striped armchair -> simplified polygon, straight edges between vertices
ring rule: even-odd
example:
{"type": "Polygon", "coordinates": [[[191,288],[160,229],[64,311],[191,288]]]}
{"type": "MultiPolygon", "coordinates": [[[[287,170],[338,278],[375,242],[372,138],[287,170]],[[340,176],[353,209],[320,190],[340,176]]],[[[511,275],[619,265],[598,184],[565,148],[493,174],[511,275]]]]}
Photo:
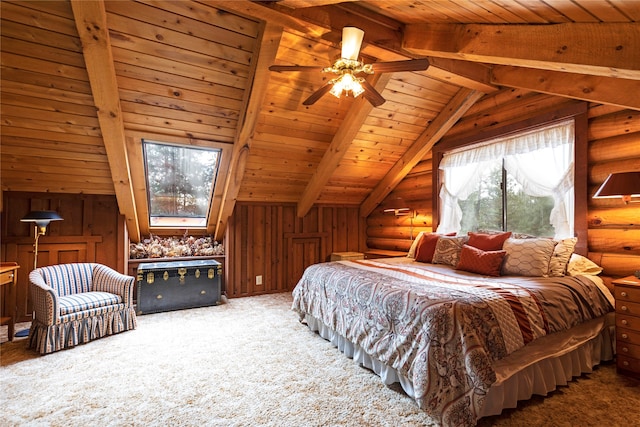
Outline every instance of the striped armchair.
{"type": "Polygon", "coordinates": [[[33,304],[34,316],[29,335],[29,346],[44,355],[106,336],[136,328],[136,316],[133,304],[133,294],[134,278],[120,273],[106,266],[95,263],[71,263],[38,268],[29,273],[30,290],[33,304]]]}

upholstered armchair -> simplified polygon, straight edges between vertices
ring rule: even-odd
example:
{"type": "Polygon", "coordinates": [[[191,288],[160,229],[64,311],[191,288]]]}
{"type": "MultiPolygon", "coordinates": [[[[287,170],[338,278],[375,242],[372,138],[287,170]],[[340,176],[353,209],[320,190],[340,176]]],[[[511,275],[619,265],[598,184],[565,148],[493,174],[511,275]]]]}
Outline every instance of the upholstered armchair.
{"type": "Polygon", "coordinates": [[[137,328],[136,316],[133,304],[133,294],[134,278],[120,273],[106,266],[95,263],[71,263],[38,268],[29,273],[30,290],[33,304],[34,316],[29,336],[29,347],[45,354],[68,348],[106,336],[137,328]]]}

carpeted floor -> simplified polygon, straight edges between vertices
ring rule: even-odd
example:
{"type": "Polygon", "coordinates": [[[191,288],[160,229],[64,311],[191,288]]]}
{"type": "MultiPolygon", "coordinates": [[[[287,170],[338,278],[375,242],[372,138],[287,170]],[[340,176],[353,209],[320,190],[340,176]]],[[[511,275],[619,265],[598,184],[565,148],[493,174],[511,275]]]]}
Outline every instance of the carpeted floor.
{"type": "MultiPolygon", "coordinates": [[[[276,294],[230,300],[220,306],[138,316],[138,329],[42,357],[26,348],[26,338],[0,345],[0,426],[77,426],[97,423],[102,426],[408,426],[433,425],[430,419],[396,386],[386,387],[373,372],[360,367],[298,321],[290,307],[291,294],[276,294]]],[[[629,426],[640,421],[640,382],[617,374],[614,364],[605,364],[545,397],[536,397],[499,416],[481,420],[480,426],[629,426]]]]}

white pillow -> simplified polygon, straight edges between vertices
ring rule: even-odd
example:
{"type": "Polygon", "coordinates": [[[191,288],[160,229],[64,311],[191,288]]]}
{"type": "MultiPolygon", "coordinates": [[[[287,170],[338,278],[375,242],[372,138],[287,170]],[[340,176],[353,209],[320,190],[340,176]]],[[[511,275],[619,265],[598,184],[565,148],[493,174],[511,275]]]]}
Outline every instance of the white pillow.
{"type": "Polygon", "coordinates": [[[587,258],[578,254],[572,254],[567,268],[567,272],[570,276],[583,275],[596,275],[600,274],[604,269],[598,265],[587,258]]]}

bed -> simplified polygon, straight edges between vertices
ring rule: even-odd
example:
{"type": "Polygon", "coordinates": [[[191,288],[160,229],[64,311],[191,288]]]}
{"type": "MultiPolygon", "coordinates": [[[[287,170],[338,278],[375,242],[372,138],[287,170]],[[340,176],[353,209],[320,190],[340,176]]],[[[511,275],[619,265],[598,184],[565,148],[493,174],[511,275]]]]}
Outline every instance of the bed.
{"type": "MultiPolygon", "coordinates": [[[[516,407],[518,400],[529,399],[534,393],[543,395],[584,372],[590,372],[596,364],[613,358],[613,297],[600,278],[593,274],[568,274],[569,261],[564,261],[561,274],[550,275],[550,266],[544,275],[505,274],[505,267],[516,254],[503,249],[496,251],[475,249],[482,254],[500,252],[499,274],[480,274],[472,268],[461,269],[469,241],[466,237],[436,237],[438,248],[442,240],[455,241],[460,251],[453,250],[454,259],[443,263],[437,248],[428,262],[418,261],[416,255],[398,258],[326,262],[308,267],[293,292],[293,309],[310,328],[329,340],[349,357],[380,375],[385,384],[399,382],[406,393],[437,422],[443,425],[475,425],[480,418],[501,413],[503,409],[516,407]]],[[[510,236],[503,246],[514,240],[510,236]]]]}

